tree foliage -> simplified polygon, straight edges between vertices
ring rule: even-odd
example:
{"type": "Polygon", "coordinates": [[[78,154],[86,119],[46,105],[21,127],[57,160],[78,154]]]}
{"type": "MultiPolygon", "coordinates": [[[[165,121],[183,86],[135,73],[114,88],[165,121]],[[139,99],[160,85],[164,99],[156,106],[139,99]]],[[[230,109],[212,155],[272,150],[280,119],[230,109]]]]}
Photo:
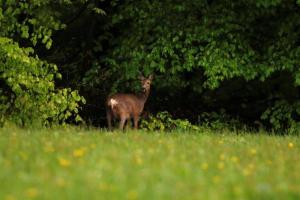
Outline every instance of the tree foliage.
{"type": "MultiPolygon", "coordinates": [[[[139,69],[147,73],[155,72],[174,74],[178,75],[184,72],[190,72],[200,68],[205,78],[203,86],[213,89],[219,87],[222,81],[242,76],[245,80],[252,80],[257,78],[263,81],[277,71],[290,71],[294,76],[295,85],[299,85],[298,74],[299,50],[298,46],[299,26],[299,15],[293,1],[288,1],[284,3],[280,1],[220,1],[214,0],[209,5],[207,1],[128,1],[120,6],[117,13],[112,16],[112,22],[123,29],[114,42],[119,47],[112,50],[112,62],[120,73],[127,72],[126,76],[133,78],[136,74],[130,72],[135,72],[139,69]]],[[[181,86],[186,85],[182,82],[181,86]]]]}
{"type": "MultiPolygon", "coordinates": [[[[240,119],[249,124],[259,121],[265,125],[278,130],[298,126],[299,113],[300,55],[299,43],[300,29],[300,5],[298,0],[238,0],[234,1],[224,0],[196,0],[192,1],[168,0],[163,1],[153,0],[138,1],[128,0],[124,1],[116,0],[111,1],[103,0],[71,0],[50,1],[37,0],[33,1],[1,1],[0,20],[3,47],[1,47],[3,63],[8,66],[16,66],[13,62],[17,62],[26,82],[32,83],[32,88],[37,89],[39,84],[43,85],[45,102],[51,101],[51,93],[67,97],[73,96],[74,106],[68,107],[71,112],[77,112],[79,102],[81,97],[70,89],[57,90],[55,86],[77,88],[89,103],[83,107],[82,113],[88,120],[93,114],[96,119],[104,118],[103,104],[106,96],[111,92],[122,91],[138,91],[138,82],[134,81],[139,73],[155,74],[154,89],[149,101],[150,109],[156,111],[167,110],[176,117],[188,118],[195,122],[204,113],[214,113],[219,112],[240,119]],[[7,52],[11,47],[18,58],[11,62],[7,61],[7,52]],[[30,64],[24,64],[23,58],[30,58],[30,64]],[[63,79],[54,79],[60,72],[63,79]],[[42,81],[33,81],[32,76],[42,81]],[[55,63],[58,69],[53,65],[48,63],[55,63]]],[[[14,86],[8,83],[8,78],[2,75],[1,79],[6,85],[2,93],[1,101],[8,102],[14,86]]],[[[38,95],[34,97],[33,90],[24,90],[24,86],[20,86],[23,92],[34,99],[42,97],[38,95]]],[[[58,113],[66,113],[66,106],[54,115],[48,114],[44,119],[57,118],[58,113]]],[[[3,67],[2,74],[7,74],[13,68],[3,67]]],[[[8,104],[3,104],[3,108],[7,114],[8,104]]],[[[43,111],[38,111],[36,116],[42,115],[43,111]]],[[[18,115],[15,108],[10,110],[18,115]]],[[[19,93],[13,95],[21,97],[19,93]]],[[[13,78],[18,79],[14,73],[13,78]]]]}
{"type": "Polygon", "coordinates": [[[78,114],[79,103],[85,101],[77,92],[67,88],[59,89],[55,89],[55,78],[62,78],[55,64],[50,64],[46,61],[40,60],[38,56],[36,55],[32,46],[37,46],[39,42],[47,49],[51,48],[52,41],[51,37],[53,32],[62,28],[63,26],[56,18],[57,12],[50,12],[46,9],[52,6],[51,1],[34,1],[29,3],[25,1],[3,1],[0,13],[0,21],[1,27],[0,36],[0,76],[1,80],[0,97],[1,102],[0,111],[0,122],[12,121],[22,126],[35,125],[47,125],[65,122],[69,117],[73,116],[76,121],[82,120],[78,114]],[[19,42],[23,47],[18,46],[19,42]]]}
{"type": "MultiPolygon", "coordinates": [[[[124,78],[128,79],[136,76],[137,71],[162,74],[157,87],[169,87],[184,90],[189,87],[195,92],[200,94],[203,90],[220,88],[224,82],[241,78],[248,82],[253,80],[261,82],[271,81],[274,76],[281,73],[286,74],[292,80],[285,80],[293,83],[287,89],[294,91],[299,85],[299,56],[300,50],[299,46],[300,22],[299,8],[294,1],[267,0],[237,1],[173,1],[127,1],[118,7],[117,12],[112,15],[112,23],[121,29],[113,44],[116,48],[112,50],[110,63],[114,73],[125,74],[124,78]],[[191,80],[186,80],[186,74],[193,73],[191,80]]],[[[265,111],[261,113],[262,120],[268,120],[276,130],[282,128],[287,124],[291,124],[299,114],[296,110],[299,100],[297,92],[290,98],[281,94],[281,91],[275,91],[268,94],[269,101],[265,111]],[[280,115],[272,111],[276,109],[280,115]]]]}

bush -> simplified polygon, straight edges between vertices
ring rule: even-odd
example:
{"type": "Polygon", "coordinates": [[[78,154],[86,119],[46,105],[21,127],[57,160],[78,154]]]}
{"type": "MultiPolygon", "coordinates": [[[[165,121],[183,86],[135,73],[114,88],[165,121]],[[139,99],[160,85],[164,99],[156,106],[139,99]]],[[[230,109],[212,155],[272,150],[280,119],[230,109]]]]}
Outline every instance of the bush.
{"type": "Polygon", "coordinates": [[[199,125],[216,130],[227,129],[233,131],[231,130],[242,129],[247,129],[245,124],[244,124],[238,119],[232,117],[225,112],[225,110],[221,109],[220,112],[205,112],[201,113],[198,117],[198,121],[199,125]]]}
{"type": "Polygon", "coordinates": [[[273,106],[267,109],[263,114],[261,118],[266,121],[270,124],[273,130],[292,134],[296,134],[299,133],[300,129],[300,124],[298,120],[300,116],[300,104],[299,100],[294,103],[290,103],[285,100],[279,100],[275,102],[273,106]]]}
{"type": "Polygon", "coordinates": [[[150,114],[149,119],[145,120],[146,119],[141,120],[141,128],[145,130],[154,131],[170,131],[174,130],[185,131],[198,131],[199,129],[200,128],[196,126],[191,124],[187,119],[172,119],[172,118],[171,114],[166,111],[162,111],[164,112],[160,112],[155,115],[151,115],[150,114]]]}
{"type": "Polygon", "coordinates": [[[7,121],[11,121],[21,126],[36,125],[50,125],[54,123],[64,123],[69,117],[73,116],[76,121],[82,120],[78,114],[79,103],[84,103],[84,98],[79,95],[77,91],[73,91],[67,88],[61,89],[56,89],[55,87],[54,78],[61,78],[61,75],[57,71],[57,66],[53,64],[49,64],[41,60],[37,57],[32,57],[33,49],[29,48],[21,48],[14,42],[10,39],[4,37],[0,37],[0,79],[1,83],[0,90],[0,121],[1,125],[7,121]]]}

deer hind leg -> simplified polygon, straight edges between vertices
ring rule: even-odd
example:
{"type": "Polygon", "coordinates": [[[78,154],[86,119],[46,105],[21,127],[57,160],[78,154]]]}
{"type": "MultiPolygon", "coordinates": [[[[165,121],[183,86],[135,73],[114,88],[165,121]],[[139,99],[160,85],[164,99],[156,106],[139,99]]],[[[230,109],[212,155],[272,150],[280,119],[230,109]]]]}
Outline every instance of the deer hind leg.
{"type": "Polygon", "coordinates": [[[126,121],[126,117],[122,117],[120,118],[119,129],[123,130],[124,128],[125,123],[126,121]]]}
{"type": "Polygon", "coordinates": [[[107,118],[107,121],[109,130],[112,130],[112,122],[111,124],[112,118],[112,111],[111,110],[107,110],[106,113],[107,117],[106,115],[107,118]]]}

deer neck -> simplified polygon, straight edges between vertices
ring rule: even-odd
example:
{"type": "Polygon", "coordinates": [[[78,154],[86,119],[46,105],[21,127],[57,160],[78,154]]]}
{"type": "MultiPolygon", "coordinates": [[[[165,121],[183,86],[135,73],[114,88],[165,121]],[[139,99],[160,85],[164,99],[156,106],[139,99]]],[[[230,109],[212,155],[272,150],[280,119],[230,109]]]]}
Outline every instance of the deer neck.
{"type": "Polygon", "coordinates": [[[139,99],[141,99],[143,102],[144,104],[147,100],[150,92],[150,89],[147,90],[143,92],[138,95],[139,99]]]}

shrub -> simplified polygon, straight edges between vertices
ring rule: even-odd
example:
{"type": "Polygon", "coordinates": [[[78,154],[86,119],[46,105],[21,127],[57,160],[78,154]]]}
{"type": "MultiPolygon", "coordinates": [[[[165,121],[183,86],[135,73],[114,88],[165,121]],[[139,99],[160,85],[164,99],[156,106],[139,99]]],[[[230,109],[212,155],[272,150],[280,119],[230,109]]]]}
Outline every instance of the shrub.
{"type": "Polygon", "coordinates": [[[201,113],[198,117],[198,124],[204,127],[210,128],[216,130],[227,129],[233,131],[231,130],[242,129],[247,129],[245,124],[244,124],[238,119],[234,118],[226,113],[225,110],[221,109],[220,112],[205,112],[201,113]]]}
{"type": "Polygon", "coordinates": [[[0,37],[0,79],[1,83],[0,90],[0,122],[2,126],[5,121],[11,121],[22,126],[33,125],[50,125],[53,123],[64,123],[69,117],[73,116],[76,121],[82,120],[78,114],[79,103],[84,103],[84,98],[79,95],[77,91],[73,91],[67,88],[61,89],[56,89],[55,87],[54,78],[61,78],[61,75],[58,73],[56,65],[48,63],[39,59],[37,56],[33,57],[33,49],[29,48],[21,48],[14,42],[10,39],[4,37],[0,37]]]}
{"type": "Polygon", "coordinates": [[[285,100],[279,100],[275,102],[273,106],[267,109],[263,114],[261,118],[266,121],[270,124],[273,130],[283,132],[294,134],[298,133],[300,129],[300,124],[297,119],[298,118],[299,120],[300,112],[300,104],[299,100],[294,103],[290,103],[285,100]]]}
{"type": "Polygon", "coordinates": [[[146,119],[141,120],[141,128],[145,130],[154,131],[170,131],[175,130],[186,131],[190,130],[195,131],[199,130],[199,127],[196,126],[191,124],[187,119],[173,119],[171,115],[171,114],[166,111],[162,111],[164,112],[160,112],[155,115],[151,115],[150,114],[149,119],[145,120],[146,119]]]}

